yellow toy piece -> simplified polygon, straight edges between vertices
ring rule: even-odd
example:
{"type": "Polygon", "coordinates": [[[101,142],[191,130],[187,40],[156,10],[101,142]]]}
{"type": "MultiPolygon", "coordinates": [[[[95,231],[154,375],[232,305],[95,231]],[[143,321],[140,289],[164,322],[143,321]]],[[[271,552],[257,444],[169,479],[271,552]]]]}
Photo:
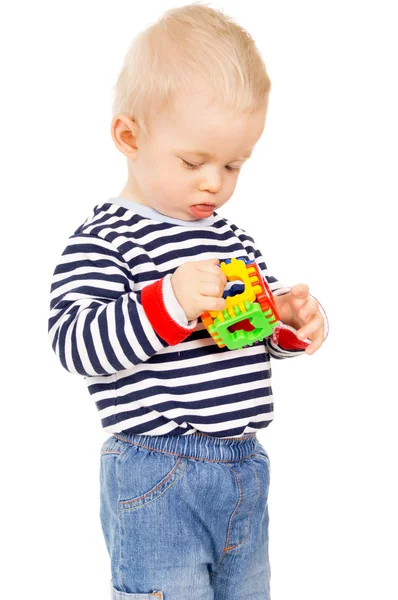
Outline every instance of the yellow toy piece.
{"type": "Polygon", "coordinates": [[[235,316],[233,306],[237,304],[242,312],[246,311],[244,304],[245,301],[252,302],[256,300],[257,294],[261,293],[262,289],[255,268],[246,264],[241,259],[231,258],[230,263],[222,262],[219,265],[227,277],[229,281],[241,280],[244,284],[245,288],[243,292],[234,296],[230,296],[226,298],[226,307],[221,311],[207,311],[212,318],[218,318],[224,321],[223,311],[227,310],[231,317],[235,316]]]}
{"type": "Polygon", "coordinates": [[[220,263],[220,267],[230,281],[241,280],[245,286],[242,293],[227,297],[225,308],[220,311],[205,311],[201,316],[202,322],[216,343],[221,348],[226,346],[230,349],[237,349],[261,340],[270,335],[277,325],[279,317],[277,313],[276,307],[272,294],[255,261],[250,261],[244,258],[232,258],[220,263]],[[250,331],[243,325],[243,320],[251,325],[250,331]],[[242,321],[242,328],[238,329],[236,325],[242,321]]]}

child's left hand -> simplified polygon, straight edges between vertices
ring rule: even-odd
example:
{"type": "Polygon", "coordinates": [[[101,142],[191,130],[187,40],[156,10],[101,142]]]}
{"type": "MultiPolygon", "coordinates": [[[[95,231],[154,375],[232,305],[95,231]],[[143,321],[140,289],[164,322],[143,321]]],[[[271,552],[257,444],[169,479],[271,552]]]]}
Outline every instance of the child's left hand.
{"type": "Polygon", "coordinates": [[[297,330],[297,337],[302,340],[309,339],[312,343],[304,350],[308,354],[313,354],[320,348],[325,339],[324,330],[324,318],[320,312],[318,303],[315,299],[309,296],[309,288],[307,284],[302,283],[296,285],[286,294],[279,296],[274,296],[274,300],[276,304],[279,315],[282,322],[293,327],[297,330]]]}

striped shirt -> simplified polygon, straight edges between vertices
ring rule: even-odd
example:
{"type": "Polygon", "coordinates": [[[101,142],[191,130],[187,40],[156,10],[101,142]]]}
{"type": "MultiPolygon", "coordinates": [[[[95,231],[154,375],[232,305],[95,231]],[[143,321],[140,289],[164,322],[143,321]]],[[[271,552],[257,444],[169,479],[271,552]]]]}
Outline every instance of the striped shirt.
{"type": "MultiPolygon", "coordinates": [[[[289,291],[268,270],[260,251],[249,234],[215,212],[208,218],[184,221],[164,215],[156,210],[120,197],[95,206],[92,213],[69,239],[52,276],[48,330],[50,343],[62,366],[69,372],[83,376],[100,415],[102,427],[110,433],[130,433],[150,435],[187,435],[198,431],[220,438],[238,437],[267,427],[273,418],[270,356],[279,359],[303,354],[306,344],[298,340],[293,329],[280,323],[277,331],[287,332],[294,343],[282,343],[282,338],[274,335],[241,349],[219,348],[199,319],[189,321],[174,295],[171,283],[172,273],[184,262],[217,258],[221,261],[234,257],[255,260],[274,295],[289,291]]],[[[242,291],[242,283],[228,282],[223,297],[242,291]]]]}

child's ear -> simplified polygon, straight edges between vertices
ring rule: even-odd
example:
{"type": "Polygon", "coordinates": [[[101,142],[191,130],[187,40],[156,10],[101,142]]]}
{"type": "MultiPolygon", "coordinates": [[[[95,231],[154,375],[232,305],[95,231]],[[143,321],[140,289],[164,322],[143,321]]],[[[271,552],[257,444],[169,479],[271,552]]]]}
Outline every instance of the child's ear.
{"type": "Polygon", "coordinates": [[[124,154],[128,158],[135,158],[138,150],[137,140],[139,129],[138,125],[134,120],[123,114],[119,114],[112,118],[111,127],[111,136],[118,150],[124,154]]]}

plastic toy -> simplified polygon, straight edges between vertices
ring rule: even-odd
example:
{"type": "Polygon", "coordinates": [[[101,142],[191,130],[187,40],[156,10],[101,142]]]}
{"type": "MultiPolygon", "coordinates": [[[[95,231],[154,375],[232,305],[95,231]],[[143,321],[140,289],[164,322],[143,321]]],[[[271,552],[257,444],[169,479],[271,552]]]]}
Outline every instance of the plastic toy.
{"type": "Polygon", "coordinates": [[[271,290],[262,275],[256,262],[243,258],[232,258],[224,261],[219,264],[229,281],[240,280],[244,283],[244,289],[242,293],[227,297],[225,309],[218,311],[206,311],[202,313],[201,318],[204,325],[217,344],[221,348],[226,346],[230,349],[238,349],[262,340],[271,335],[278,323],[279,317],[271,290]]]}

